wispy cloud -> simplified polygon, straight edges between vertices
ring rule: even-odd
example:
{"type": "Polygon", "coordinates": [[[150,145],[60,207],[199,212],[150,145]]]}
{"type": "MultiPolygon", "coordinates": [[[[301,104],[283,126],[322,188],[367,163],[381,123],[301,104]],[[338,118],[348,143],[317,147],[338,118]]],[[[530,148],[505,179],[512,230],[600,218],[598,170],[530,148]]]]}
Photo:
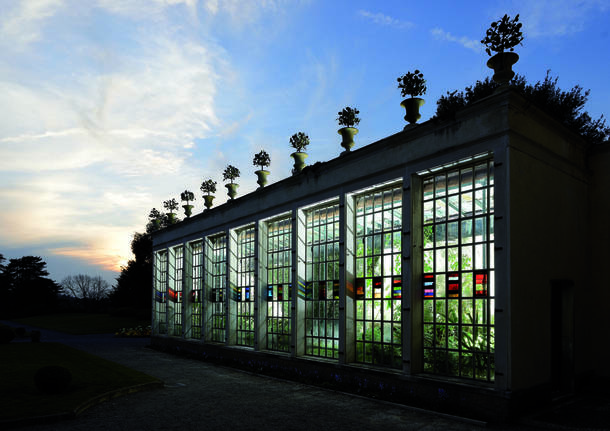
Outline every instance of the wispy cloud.
{"type": "Polygon", "coordinates": [[[520,11],[520,18],[524,25],[524,32],[530,37],[562,36],[577,33],[585,29],[588,22],[594,18],[594,14],[598,12],[604,12],[610,9],[610,0],[539,0],[532,2],[519,2],[514,7],[520,11]]]}
{"type": "Polygon", "coordinates": [[[358,14],[363,17],[375,24],[383,26],[388,26],[400,29],[408,29],[414,27],[414,23],[408,21],[404,21],[384,14],[379,12],[374,13],[366,10],[359,10],[358,14]]]}
{"type": "MultiPolygon", "coordinates": [[[[201,139],[216,136],[225,126],[216,113],[218,88],[226,82],[228,64],[225,53],[212,41],[167,29],[157,18],[140,17],[136,27],[130,19],[140,6],[145,9],[148,2],[97,2],[108,12],[117,32],[130,32],[129,44],[108,47],[96,39],[82,38],[81,24],[70,23],[61,29],[73,39],[70,51],[46,41],[54,56],[42,56],[35,51],[34,40],[44,40],[45,31],[42,25],[34,37],[29,32],[35,22],[46,21],[50,26],[65,19],[59,2],[34,2],[38,7],[15,9],[10,18],[0,22],[2,39],[18,42],[41,62],[29,71],[0,53],[0,106],[10,107],[0,117],[0,197],[6,209],[0,215],[0,223],[11,228],[0,231],[0,244],[16,247],[26,244],[62,243],[68,245],[52,248],[52,253],[76,257],[116,271],[129,255],[129,234],[144,227],[149,208],[185,188],[185,177],[195,177],[195,172],[203,167],[190,153],[201,139]],[[113,21],[114,13],[128,18],[113,21]],[[60,68],[70,63],[69,75],[60,68]],[[42,76],[34,74],[37,69],[46,71],[42,76]]],[[[197,2],[168,0],[151,3],[151,8],[162,9],[181,2],[192,8],[197,2]]],[[[82,17],[103,31],[108,22],[97,23],[92,13],[82,17]]]]}
{"type": "Polygon", "coordinates": [[[4,13],[0,15],[5,17],[0,18],[0,41],[5,42],[1,44],[18,50],[40,39],[43,28],[43,24],[46,19],[54,15],[56,11],[64,5],[64,0],[30,0],[28,1],[12,2],[12,9],[8,4],[8,2],[3,4],[4,13]]]}
{"type": "Polygon", "coordinates": [[[437,27],[430,30],[431,34],[436,38],[440,40],[443,40],[459,44],[466,48],[478,53],[483,50],[482,46],[479,40],[470,39],[464,36],[459,37],[447,32],[442,29],[437,27]]]}

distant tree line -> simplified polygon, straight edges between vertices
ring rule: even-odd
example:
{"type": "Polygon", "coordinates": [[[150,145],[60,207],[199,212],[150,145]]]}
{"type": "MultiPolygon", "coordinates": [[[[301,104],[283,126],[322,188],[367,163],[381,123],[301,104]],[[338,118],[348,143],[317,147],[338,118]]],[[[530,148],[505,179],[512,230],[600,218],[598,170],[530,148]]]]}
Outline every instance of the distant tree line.
{"type": "Polygon", "coordinates": [[[0,253],[0,318],[8,318],[66,311],[77,311],[96,312],[107,311],[110,305],[110,296],[112,289],[108,282],[99,276],[94,277],[82,274],[65,277],[60,284],[48,277],[47,265],[41,257],[35,256],[25,256],[8,260],[0,253]]]}

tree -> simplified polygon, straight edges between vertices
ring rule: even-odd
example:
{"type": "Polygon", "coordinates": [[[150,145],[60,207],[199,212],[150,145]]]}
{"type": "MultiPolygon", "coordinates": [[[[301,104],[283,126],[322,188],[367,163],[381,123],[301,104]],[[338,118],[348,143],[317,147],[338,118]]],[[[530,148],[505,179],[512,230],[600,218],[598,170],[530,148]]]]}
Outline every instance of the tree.
{"type": "Polygon", "coordinates": [[[100,276],[92,277],[88,275],[79,274],[74,276],[69,276],[63,279],[61,283],[61,286],[65,293],[67,293],[76,298],[82,299],[86,301],[100,301],[108,297],[111,289],[109,283],[100,276]]]}
{"type": "Polygon", "coordinates": [[[148,315],[151,309],[152,267],[152,239],[149,233],[135,233],[131,245],[131,249],[135,259],[129,260],[127,265],[121,268],[121,272],[113,289],[110,295],[112,306],[118,308],[129,308],[138,314],[143,314],[145,309],[148,315]]]}
{"type": "Polygon", "coordinates": [[[59,285],[47,277],[49,273],[46,269],[46,263],[39,256],[25,256],[17,259],[10,259],[8,265],[3,266],[2,277],[2,291],[5,296],[0,303],[0,313],[10,315],[30,315],[54,310],[57,303],[57,299],[60,289],[59,285]]]}

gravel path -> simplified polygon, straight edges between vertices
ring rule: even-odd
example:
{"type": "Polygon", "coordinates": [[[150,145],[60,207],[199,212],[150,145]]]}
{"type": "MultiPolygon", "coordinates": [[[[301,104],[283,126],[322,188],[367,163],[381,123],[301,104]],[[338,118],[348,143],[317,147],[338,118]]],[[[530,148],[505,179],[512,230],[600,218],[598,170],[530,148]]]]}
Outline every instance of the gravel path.
{"type": "MultiPolygon", "coordinates": [[[[449,417],[370,399],[252,374],[199,361],[170,355],[147,348],[148,339],[119,339],[111,335],[77,336],[42,330],[42,342],[61,342],[159,378],[165,383],[164,388],[125,395],[89,408],[74,419],[18,428],[31,431],[72,430],[94,431],[101,430],[232,430],[327,430],[439,430],[475,430],[484,428],[486,424],[449,417]]],[[[516,426],[496,425],[492,429],[512,430],[540,429],[521,424],[516,426]]]]}

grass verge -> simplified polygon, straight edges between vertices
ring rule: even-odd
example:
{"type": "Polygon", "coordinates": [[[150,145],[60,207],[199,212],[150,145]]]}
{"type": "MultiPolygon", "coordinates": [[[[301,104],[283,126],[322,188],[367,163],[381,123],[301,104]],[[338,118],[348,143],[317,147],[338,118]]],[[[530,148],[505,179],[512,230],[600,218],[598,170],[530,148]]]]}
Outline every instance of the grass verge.
{"type": "Polygon", "coordinates": [[[114,333],[122,328],[130,328],[140,326],[149,326],[151,322],[130,317],[113,316],[108,314],[74,313],[66,313],[64,314],[53,314],[13,319],[12,322],[22,325],[44,328],[76,335],[105,334],[110,333],[114,333]]]}
{"type": "Polygon", "coordinates": [[[111,392],[139,385],[160,384],[159,380],[148,375],[121,365],[58,343],[13,343],[0,346],[0,422],[18,420],[44,416],[78,412],[80,408],[88,402],[111,392]],[[68,392],[57,395],[46,395],[38,391],[34,383],[34,375],[39,368],[47,365],[60,365],[66,367],[72,373],[72,382],[68,392]]]}

